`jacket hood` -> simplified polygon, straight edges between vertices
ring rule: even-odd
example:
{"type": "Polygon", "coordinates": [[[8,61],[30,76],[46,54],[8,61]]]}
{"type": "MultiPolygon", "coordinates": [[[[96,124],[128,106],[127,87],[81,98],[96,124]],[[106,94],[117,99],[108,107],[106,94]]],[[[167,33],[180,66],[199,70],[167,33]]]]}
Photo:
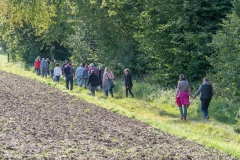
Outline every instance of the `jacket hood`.
{"type": "Polygon", "coordinates": [[[202,84],[211,85],[211,83],[209,82],[205,82],[202,84]]]}

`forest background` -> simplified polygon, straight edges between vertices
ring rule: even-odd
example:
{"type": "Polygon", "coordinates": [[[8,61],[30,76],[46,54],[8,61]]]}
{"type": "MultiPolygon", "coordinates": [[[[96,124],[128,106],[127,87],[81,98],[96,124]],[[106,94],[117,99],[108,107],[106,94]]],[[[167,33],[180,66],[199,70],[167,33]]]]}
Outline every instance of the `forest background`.
{"type": "Polygon", "coordinates": [[[167,0],[169,1],[161,0],[155,1],[149,0],[0,0],[0,45],[3,51],[8,53],[12,62],[20,61],[26,64],[32,63],[37,56],[47,57],[61,61],[68,59],[75,63],[83,62],[88,63],[94,63],[111,68],[116,75],[121,75],[124,68],[130,68],[136,79],[153,84],[158,84],[164,87],[171,87],[176,84],[179,74],[185,74],[190,83],[199,83],[204,76],[208,76],[213,82],[217,95],[223,99],[227,99],[238,103],[240,99],[240,70],[239,63],[240,57],[239,53],[240,47],[240,24],[240,0],[167,0]]]}

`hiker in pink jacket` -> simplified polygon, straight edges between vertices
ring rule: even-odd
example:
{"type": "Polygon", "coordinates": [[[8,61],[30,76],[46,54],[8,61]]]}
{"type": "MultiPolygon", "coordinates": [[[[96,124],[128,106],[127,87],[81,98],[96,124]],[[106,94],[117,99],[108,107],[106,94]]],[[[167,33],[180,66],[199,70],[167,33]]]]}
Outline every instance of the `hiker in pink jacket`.
{"type": "Polygon", "coordinates": [[[176,92],[176,102],[179,108],[181,117],[181,120],[186,120],[187,114],[187,110],[190,104],[189,97],[190,96],[194,98],[192,93],[191,92],[189,84],[183,74],[182,73],[179,77],[179,80],[176,92]]]}

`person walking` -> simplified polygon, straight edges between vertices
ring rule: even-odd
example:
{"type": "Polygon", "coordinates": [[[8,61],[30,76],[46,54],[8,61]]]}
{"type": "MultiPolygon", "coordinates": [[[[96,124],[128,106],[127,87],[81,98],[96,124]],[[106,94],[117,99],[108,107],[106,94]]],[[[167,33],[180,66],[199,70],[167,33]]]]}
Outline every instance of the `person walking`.
{"type": "Polygon", "coordinates": [[[36,75],[40,76],[38,75],[40,75],[40,71],[41,61],[39,58],[37,58],[34,63],[35,71],[36,71],[36,75]]]}
{"type": "Polygon", "coordinates": [[[94,72],[98,77],[99,72],[98,67],[97,69],[93,63],[92,62],[89,66],[89,70],[88,74],[90,75],[92,72],[90,71],[94,70],[94,72]]]}
{"type": "Polygon", "coordinates": [[[112,86],[111,85],[113,82],[114,76],[112,72],[111,72],[109,68],[105,68],[105,70],[103,76],[103,80],[102,84],[103,82],[103,87],[105,92],[105,96],[108,97],[108,90],[113,98],[114,97],[113,94],[112,86]]]}
{"type": "Polygon", "coordinates": [[[95,93],[96,87],[100,85],[98,78],[98,76],[96,75],[94,70],[92,70],[90,75],[89,78],[87,86],[91,87],[90,88],[90,91],[92,96],[95,96],[95,93]]]}
{"type": "Polygon", "coordinates": [[[126,92],[126,96],[127,98],[129,93],[132,97],[134,97],[134,93],[133,95],[132,90],[133,85],[132,80],[130,73],[130,71],[128,68],[124,70],[125,76],[125,82],[126,92]]]}
{"type": "Polygon", "coordinates": [[[65,76],[66,80],[66,89],[69,90],[69,82],[70,84],[70,90],[73,90],[73,79],[75,75],[74,69],[72,68],[72,64],[70,63],[69,62],[67,66],[65,66],[64,71],[65,76]]]}
{"type": "Polygon", "coordinates": [[[86,64],[81,63],[77,69],[76,68],[76,73],[75,73],[77,80],[79,86],[82,87],[84,83],[83,79],[83,75],[85,68],[84,69],[85,65],[86,64]]]}
{"type": "Polygon", "coordinates": [[[50,62],[51,62],[49,58],[46,59],[47,63],[47,75],[50,75],[50,62]]]}
{"type": "Polygon", "coordinates": [[[54,62],[54,60],[51,60],[50,65],[49,63],[50,75],[53,80],[54,74],[54,69],[56,65],[54,62]]]}
{"type": "Polygon", "coordinates": [[[69,64],[67,63],[69,63],[66,59],[65,62],[62,67],[62,73],[64,80],[65,78],[64,68],[69,64]]]}
{"type": "Polygon", "coordinates": [[[47,79],[47,65],[48,65],[46,60],[44,59],[46,58],[42,58],[41,64],[40,65],[41,69],[42,77],[46,77],[47,79]]]}
{"type": "Polygon", "coordinates": [[[89,71],[88,65],[85,65],[85,68],[83,73],[83,77],[84,85],[85,89],[87,89],[87,84],[89,77],[88,71],[89,71]]]}
{"type": "MultiPolygon", "coordinates": [[[[89,66],[89,69],[88,74],[90,75],[92,70],[94,70],[94,72],[97,76],[98,78],[99,71],[97,67],[95,67],[95,66],[92,62],[89,66]]],[[[98,89],[98,85],[96,88],[96,92],[98,89]]]]}
{"type": "Polygon", "coordinates": [[[58,63],[56,63],[56,67],[54,69],[54,74],[53,72],[54,76],[55,78],[56,76],[56,81],[59,82],[60,81],[60,77],[62,73],[62,69],[60,67],[58,63]]]}
{"type": "Polygon", "coordinates": [[[103,86],[103,77],[104,71],[102,66],[99,66],[98,71],[98,76],[100,84],[100,87],[102,90],[103,86]]]}
{"type": "Polygon", "coordinates": [[[189,97],[190,96],[194,98],[192,92],[191,94],[190,86],[188,82],[183,74],[182,73],[179,77],[179,81],[177,86],[176,95],[176,101],[179,108],[180,113],[181,117],[181,120],[186,120],[187,118],[187,110],[190,104],[189,97]]]}
{"type": "Polygon", "coordinates": [[[203,115],[205,119],[209,119],[208,111],[209,105],[211,101],[213,94],[214,96],[214,91],[212,85],[209,81],[208,78],[205,77],[203,80],[203,82],[200,86],[198,90],[195,94],[194,96],[196,99],[196,95],[197,96],[201,93],[200,97],[201,103],[201,110],[203,115]]]}

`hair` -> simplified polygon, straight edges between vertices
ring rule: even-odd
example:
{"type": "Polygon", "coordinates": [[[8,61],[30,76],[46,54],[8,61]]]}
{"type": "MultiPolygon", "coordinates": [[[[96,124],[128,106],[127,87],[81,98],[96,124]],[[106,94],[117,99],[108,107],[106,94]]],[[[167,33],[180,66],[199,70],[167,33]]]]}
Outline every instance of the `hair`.
{"type": "Polygon", "coordinates": [[[182,74],[180,74],[179,79],[179,81],[186,80],[185,76],[182,74]]]}
{"type": "Polygon", "coordinates": [[[58,62],[57,64],[56,62],[56,66],[59,66],[58,62]]]}
{"type": "Polygon", "coordinates": [[[51,61],[52,62],[54,62],[53,58],[51,61]]]}
{"type": "Polygon", "coordinates": [[[95,72],[92,68],[91,73],[95,73],[95,72]]]}
{"type": "Polygon", "coordinates": [[[107,73],[111,72],[109,68],[107,66],[104,71],[105,72],[109,72],[107,73]]]}
{"type": "Polygon", "coordinates": [[[89,65],[85,64],[85,68],[88,68],[88,66],[89,65]]]}
{"type": "Polygon", "coordinates": [[[205,78],[204,76],[203,81],[209,82],[209,80],[206,76],[205,78]]]}
{"type": "Polygon", "coordinates": [[[82,63],[82,66],[85,67],[85,63],[82,63]]]}
{"type": "Polygon", "coordinates": [[[93,67],[94,67],[94,64],[92,63],[88,66],[93,67]]]}
{"type": "Polygon", "coordinates": [[[130,70],[127,68],[123,71],[126,72],[130,73],[130,70]]]}

